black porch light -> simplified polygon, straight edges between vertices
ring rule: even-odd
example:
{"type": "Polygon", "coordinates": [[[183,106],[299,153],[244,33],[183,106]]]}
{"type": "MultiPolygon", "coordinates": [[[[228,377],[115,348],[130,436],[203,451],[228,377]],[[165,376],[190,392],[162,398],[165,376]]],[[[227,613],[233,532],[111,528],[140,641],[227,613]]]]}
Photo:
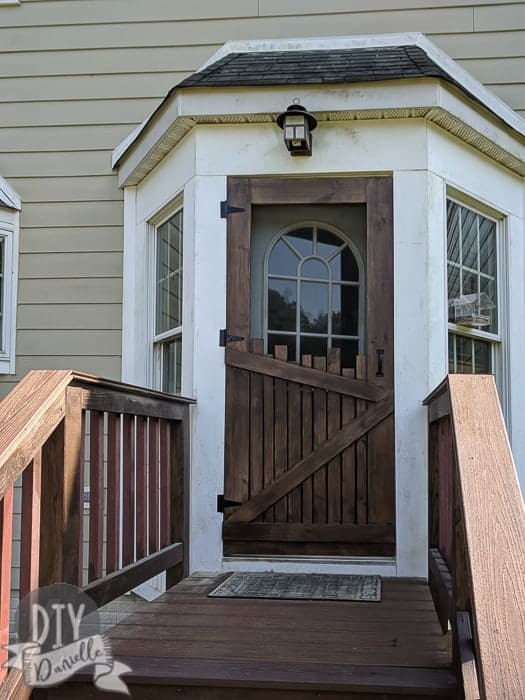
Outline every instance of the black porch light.
{"type": "Polygon", "coordinates": [[[287,110],[277,117],[277,124],[283,131],[284,142],[288,150],[292,156],[310,156],[312,153],[312,137],[311,132],[317,127],[317,121],[315,117],[307,111],[305,107],[300,104],[297,98],[292,105],[288,106],[287,110]]]}

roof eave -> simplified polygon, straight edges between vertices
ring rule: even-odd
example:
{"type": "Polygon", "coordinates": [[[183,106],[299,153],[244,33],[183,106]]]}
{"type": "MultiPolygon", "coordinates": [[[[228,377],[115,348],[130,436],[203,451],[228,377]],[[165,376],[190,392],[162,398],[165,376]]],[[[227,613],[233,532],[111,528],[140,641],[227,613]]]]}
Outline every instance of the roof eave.
{"type": "Polygon", "coordinates": [[[327,121],[409,118],[424,118],[438,125],[520,175],[525,177],[525,141],[512,130],[504,128],[495,116],[476,102],[468,98],[457,88],[437,78],[419,78],[347,85],[278,86],[273,88],[217,88],[212,91],[201,88],[188,88],[174,95],[172,100],[164,104],[154,120],[138,142],[121,158],[119,165],[119,186],[137,185],[177,144],[197,124],[272,123],[292,94],[296,94],[297,90],[321,123],[327,121]]]}
{"type": "Polygon", "coordinates": [[[19,196],[16,192],[3,177],[0,177],[0,207],[20,211],[21,209],[21,200],[19,196]]]}

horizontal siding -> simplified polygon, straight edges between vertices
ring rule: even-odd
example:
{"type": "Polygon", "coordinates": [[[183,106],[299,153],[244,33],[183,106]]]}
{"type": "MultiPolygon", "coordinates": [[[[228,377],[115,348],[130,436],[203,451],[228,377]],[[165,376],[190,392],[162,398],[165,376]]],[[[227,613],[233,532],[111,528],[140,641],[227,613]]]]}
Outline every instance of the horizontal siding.
{"type": "MultiPolygon", "coordinates": [[[[525,2],[502,0],[277,0],[196,0],[190,3],[157,0],[26,0],[18,7],[0,7],[0,172],[20,193],[24,204],[22,218],[18,326],[18,375],[33,367],[72,367],[117,377],[120,370],[120,326],[122,294],[122,195],[111,167],[111,149],[153,110],[168,89],[208,58],[221,44],[230,39],[325,36],[404,31],[425,31],[434,41],[508,103],[525,114],[525,2]]],[[[13,384],[13,377],[0,377],[2,394],[13,384]]]]}
{"type": "MultiPolygon", "coordinates": [[[[21,253],[47,253],[51,251],[70,252],[97,252],[102,250],[106,252],[122,251],[123,247],[122,226],[86,227],[50,228],[35,228],[24,231],[20,248],[21,253]]],[[[83,178],[71,178],[74,180],[83,178]]]]}
{"type": "Polygon", "coordinates": [[[122,275],[122,254],[118,252],[108,252],[72,252],[68,253],[58,252],[44,254],[40,253],[24,253],[20,255],[20,279],[58,279],[81,278],[118,277],[122,275]]]}
{"type": "Polygon", "coordinates": [[[78,330],[82,329],[97,330],[121,330],[122,324],[122,308],[120,304],[49,304],[45,306],[34,304],[20,304],[18,310],[17,325],[20,330],[78,330]]]}
{"type": "Polygon", "coordinates": [[[20,304],[40,304],[45,305],[54,304],[77,303],[93,304],[104,303],[115,303],[115,300],[121,300],[122,288],[122,278],[78,278],[76,279],[21,279],[19,283],[18,298],[20,304]]]}

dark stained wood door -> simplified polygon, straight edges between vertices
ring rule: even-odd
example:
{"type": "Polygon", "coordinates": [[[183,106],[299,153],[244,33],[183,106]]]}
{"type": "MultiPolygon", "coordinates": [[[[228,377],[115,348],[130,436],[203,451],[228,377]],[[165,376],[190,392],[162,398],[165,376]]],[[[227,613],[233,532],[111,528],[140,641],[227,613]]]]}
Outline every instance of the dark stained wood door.
{"type": "Polygon", "coordinates": [[[240,503],[225,510],[223,529],[224,554],[229,555],[340,555],[389,556],[395,553],[395,510],[393,306],[393,228],[392,179],[388,177],[367,178],[228,178],[228,204],[243,210],[228,216],[227,281],[227,333],[243,339],[228,343],[225,353],[226,375],[225,499],[240,503]],[[365,351],[356,358],[355,368],[342,368],[339,350],[333,348],[324,356],[304,355],[289,363],[286,346],[275,346],[272,356],[264,354],[263,339],[250,337],[250,249],[253,206],[280,204],[366,204],[366,328],[365,351]]]}

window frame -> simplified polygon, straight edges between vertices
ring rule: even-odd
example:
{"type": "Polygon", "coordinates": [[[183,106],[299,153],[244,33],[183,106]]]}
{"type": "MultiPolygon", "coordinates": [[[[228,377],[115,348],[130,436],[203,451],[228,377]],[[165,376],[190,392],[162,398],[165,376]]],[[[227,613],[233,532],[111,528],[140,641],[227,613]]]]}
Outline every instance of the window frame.
{"type": "MultiPolygon", "coordinates": [[[[326,338],[328,349],[331,339],[337,339],[358,340],[358,354],[364,353],[366,328],[366,269],[360,253],[351,239],[340,229],[330,224],[317,220],[308,219],[295,222],[280,229],[270,240],[265,251],[263,266],[263,306],[262,325],[264,352],[268,352],[268,334],[284,335],[296,338],[296,349],[301,337],[326,338]],[[269,262],[273,249],[281,239],[294,230],[309,227],[314,229],[322,228],[338,236],[351,251],[358,267],[359,277],[358,283],[348,281],[345,285],[357,287],[359,291],[358,314],[358,336],[347,336],[343,334],[331,333],[332,321],[328,313],[328,324],[326,333],[302,332],[297,319],[295,331],[270,331],[268,325],[268,296],[270,279],[289,279],[297,281],[297,307],[300,303],[300,280],[316,282],[316,279],[302,278],[300,274],[294,277],[270,274],[269,269],[269,262]]],[[[305,261],[323,256],[302,256],[298,250],[299,256],[298,273],[305,261]]],[[[330,293],[334,284],[340,284],[332,281],[329,264],[329,282],[327,282],[329,290],[329,309],[331,305],[330,293]]]]}
{"type": "Polygon", "coordinates": [[[4,241],[4,272],[1,280],[2,288],[1,331],[0,354],[0,375],[14,375],[16,371],[16,323],[19,245],[19,211],[5,208],[0,205],[0,236],[4,241]]]}
{"type": "MultiPolygon", "coordinates": [[[[182,298],[182,304],[180,324],[176,327],[156,334],[157,304],[157,253],[158,231],[161,226],[175,216],[181,212],[182,226],[182,233],[184,237],[184,206],[182,194],[178,194],[171,203],[164,207],[148,221],[149,257],[149,282],[148,286],[149,294],[148,308],[150,312],[148,327],[149,349],[148,353],[149,361],[149,373],[151,387],[163,392],[163,347],[167,342],[181,338],[181,366],[184,339],[182,311],[184,303],[182,298]]],[[[183,372],[181,368],[180,386],[175,393],[181,396],[183,388],[183,372]]],[[[181,270],[184,279],[184,245],[181,270]]]]}
{"type": "Polygon", "coordinates": [[[495,377],[502,396],[507,395],[506,363],[504,357],[506,352],[507,306],[507,272],[505,263],[507,246],[507,222],[505,214],[496,210],[489,205],[484,206],[483,203],[457,191],[447,189],[445,193],[445,286],[447,321],[447,372],[450,367],[450,359],[448,337],[452,334],[476,340],[486,341],[490,343],[491,372],[495,377]],[[495,223],[496,230],[495,234],[496,238],[495,244],[496,262],[495,268],[496,276],[496,302],[498,325],[497,332],[491,332],[469,327],[448,321],[448,267],[449,263],[448,250],[447,203],[450,201],[495,223]]]}

